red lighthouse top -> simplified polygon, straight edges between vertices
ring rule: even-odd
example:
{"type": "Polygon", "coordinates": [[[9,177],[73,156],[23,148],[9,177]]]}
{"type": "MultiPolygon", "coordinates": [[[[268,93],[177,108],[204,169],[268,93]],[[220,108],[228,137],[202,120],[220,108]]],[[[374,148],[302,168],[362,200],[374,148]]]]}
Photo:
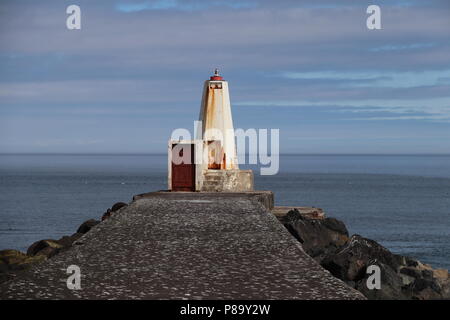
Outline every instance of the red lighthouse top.
{"type": "Polygon", "coordinates": [[[210,77],[210,80],[216,81],[220,81],[223,80],[223,77],[219,75],[219,70],[216,68],[214,72],[214,75],[210,77]]]}

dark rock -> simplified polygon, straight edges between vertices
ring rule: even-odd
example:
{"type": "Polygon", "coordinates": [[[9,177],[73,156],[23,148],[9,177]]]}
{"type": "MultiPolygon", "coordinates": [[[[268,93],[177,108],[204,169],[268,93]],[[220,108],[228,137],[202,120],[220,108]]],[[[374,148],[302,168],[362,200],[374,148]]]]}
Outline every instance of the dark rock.
{"type": "Polygon", "coordinates": [[[418,278],[420,279],[416,279],[411,285],[415,290],[420,291],[421,291],[427,288],[430,288],[438,293],[442,292],[441,291],[441,289],[438,283],[434,281],[430,280],[422,279],[418,278]]]}
{"type": "Polygon", "coordinates": [[[63,248],[67,248],[71,246],[73,242],[73,239],[72,241],[71,236],[64,236],[57,240],[57,243],[61,245],[63,248]]]}
{"type": "Polygon", "coordinates": [[[128,204],[123,202],[120,202],[116,203],[112,206],[111,211],[111,212],[115,212],[124,207],[128,206],[128,204]]]}
{"type": "Polygon", "coordinates": [[[23,270],[35,263],[42,261],[46,259],[46,257],[42,255],[36,256],[30,256],[16,250],[9,249],[5,250],[0,250],[0,269],[2,273],[12,271],[23,270]]]}
{"type": "Polygon", "coordinates": [[[94,219],[90,219],[81,224],[77,231],[77,233],[85,234],[86,233],[92,228],[101,222],[99,221],[94,219]]]}
{"type": "Polygon", "coordinates": [[[106,212],[102,215],[101,220],[103,221],[107,219],[111,216],[111,212],[112,213],[110,209],[108,208],[106,212]]]}
{"type": "Polygon", "coordinates": [[[348,242],[348,232],[344,223],[334,218],[312,219],[305,217],[296,209],[295,209],[288,212],[283,223],[289,231],[302,245],[305,251],[319,262],[321,262],[324,257],[333,253],[348,242]]]}
{"type": "Polygon", "coordinates": [[[324,258],[321,265],[337,277],[345,281],[357,281],[361,279],[365,276],[365,272],[368,262],[375,259],[381,263],[390,267],[396,272],[402,264],[404,259],[400,256],[393,254],[388,250],[374,241],[369,239],[364,238],[358,235],[353,235],[347,244],[337,252],[324,258]]]}
{"type": "Polygon", "coordinates": [[[83,234],[81,233],[75,233],[70,236],[71,240],[73,240],[72,245],[73,243],[73,242],[77,240],[83,236],[83,234]]]}
{"type": "Polygon", "coordinates": [[[406,299],[406,297],[402,291],[403,282],[401,277],[389,266],[382,263],[375,259],[368,262],[368,265],[377,265],[380,269],[380,289],[372,288],[374,289],[369,289],[367,285],[367,281],[371,274],[367,274],[365,270],[365,276],[360,280],[356,284],[355,288],[362,293],[369,299],[373,300],[377,300],[406,299]]]}
{"type": "Polygon", "coordinates": [[[291,211],[297,210],[303,217],[311,219],[323,219],[326,217],[324,212],[322,209],[313,207],[302,207],[282,206],[276,206],[271,209],[271,213],[276,216],[279,221],[283,223],[285,219],[287,214],[291,211]]]}
{"type": "Polygon", "coordinates": [[[439,283],[433,279],[428,279],[418,278],[413,282],[403,288],[404,293],[409,296],[413,299],[422,300],[438,299],[449,298],[442,295],[443,291],[439,283]]]}
{"type": "MultiPolygon", "coordinates": [[[[400,273],[405,274],[411,277],[416,278],[421,278],[422,276],[422,272],[419,270],[415,268],[411,267],[404,267],[400,269],[400,273]]],[[[432,275],[432,272],[431,273],[432,275]]]]}
{"type": "Polygon", "coordinates": [[[299,219],[305,219],[297,209],[295,209],[287,212],[286,217],[285,215],[286,222],[291,221],[295,221],[299,219]]]}
{"type": "Polygon", "coordinates": [[[40,240],[35,242],[29,247],[27,251],[27,255],[32,256],[38,255],[39,254],[44,255],[48,257],[55,255],[58,251],[60,249],[64,246],[60,245],[57,240],[48,239],[46,240],[40,240]],[[46,250],[44,251],[45,248],[46,250]]]}
{"type": "Polygon", "coordinates": [[[331,218],[324,218],[318,219],[302,214],[298,209],[291,210],[285,215],[279,218],[292,235],[301,243],[305,251],[336,277],[342,280],[365,295],[368,299],[450,299],[450,281],[448,271],[443,269],[435,270],[415,259],[394,254],[376,242],[354,234],[349,240],[347,229],[341,221],[331,218]],[[367,267],[374,264],[379,265],[381,273],[381,288],[369,290],[367,286],[367,280],[371,275],[366,273],[367,267]]]}
{"type": "Polygon", "coordinates": [[[76,233],[70,236],[64,236],[58,240],[49,239],[36,241],[29,247],[27,251],[27,255],[31,256],[42,255],[48,258],[53,257],[61,251],[71,247],[74,241],[80,238],[84,234],[80,233],[76,233]]]}
{"type": "Polygon", "coordinates": [[[334,231],[340,234],[344,235],[348,237],[349,236],[348,231],[344,223],[341,221],[337,219],[333,218],[327,218],[322,221],[323,225],[329,229],[334,231]]]}
{"type": "Polygon", "coordinates": [[[419,263],[417,260],[409,258],[410,257],[405,257],[406,261],[406,266],[411,267],[418,267],[419,263]]]}
{"type": "Polygon", "coordinates": [[[60,252],[60,248],[50,247],[52,246],[47,246],[36,253],[36,255],[42,255],[46,257],[46,258],[50,258],[54,256],[60,252]]]}
{"type": "Polygon", "coordinates": [[[422,278],[430,280],[433,279],[433,271],[431,270],[422,270],[421,272],[421,276],[422,278]]]}
{"type": "Polygon", "coordinates": [[[3,273],[7,272],[9,269],[8,265],[4,262],[5,261],[0,260],[0,274],[3,273]]]}
{"type": "Polygon", "coordinates": [[[117,211],[124,207],[128,206],[128,204],[123,202],[117,202],[111,207],[113,208],[107,209],[107,210],[102,216],[101,220],[103,221],[109,218],[112,214],[112,213],[117,211]]]}
{"type": "Polygon", "coordinates": [[[73,235],[69,236],[64,236],[58,240],[56,241],[65,248],[68,248],[72,246],[73,242],[77,240],[82,236],[83,236],[83,233],[74,233],[73,235]]]}

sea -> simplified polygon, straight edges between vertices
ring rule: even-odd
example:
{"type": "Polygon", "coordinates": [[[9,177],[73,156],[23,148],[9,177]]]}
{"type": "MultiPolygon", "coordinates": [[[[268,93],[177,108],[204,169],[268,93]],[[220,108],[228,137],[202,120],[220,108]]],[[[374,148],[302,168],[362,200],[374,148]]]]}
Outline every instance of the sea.
{"type": "MultiPolygon", "coordinates": [[[[260,174],[260,165],[242,166],[253,169],[255,174],[255,189],[260,190],[273,190],[276,205],[309,206],[322,208],[327,216],[338,218],[345,223],[351,234],[357,234],[375,240],[395,253],[415,258],[436,268],[450,269],[450,155],[281,155],[279,174],[266,176],[260,174]]],[[[129,202],[134,194],[167,189],[167,155],[158,154],[0,154],[0,249],[16,249],[24,251],[37,239],[57,239],[62,236],[73,234],[82,222],[92,218],[99,219],[107,208],[120,201],[129,202]]]]}

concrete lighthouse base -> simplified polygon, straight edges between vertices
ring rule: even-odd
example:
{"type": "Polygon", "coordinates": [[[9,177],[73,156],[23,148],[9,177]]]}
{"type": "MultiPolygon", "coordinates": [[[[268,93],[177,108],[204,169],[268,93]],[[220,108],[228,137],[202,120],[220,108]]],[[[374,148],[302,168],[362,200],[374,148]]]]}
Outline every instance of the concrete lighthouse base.
{"type": "Polygon", "coordinates": [[[201,187],[201,191],[206,192],[239,192],[254,191],[254,181],[253,174],[252,170],[240,170],[205,170],[203,177],[203,182],[201,187]]]}

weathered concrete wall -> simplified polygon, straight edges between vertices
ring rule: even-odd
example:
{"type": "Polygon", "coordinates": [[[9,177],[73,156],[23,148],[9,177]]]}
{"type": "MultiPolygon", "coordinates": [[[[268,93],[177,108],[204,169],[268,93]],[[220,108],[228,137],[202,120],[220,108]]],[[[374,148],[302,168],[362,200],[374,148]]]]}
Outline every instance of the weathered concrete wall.
{"type": "Polygon", "coordinates": [[[206,170],[203,176],[203,181],[201,191],[210,192],[240,192],[251,191],[254,189],[254,185],[253,172],[250,170],[206,170]]]}
{"type": "Polygon", "coordinates": [[[204,199],[213,201],[217,198],[226,199],[230,199],[231,202],[233,199],[244,198],[248,199],[256,203],[260,204],[269,211],[273,210],[274,206],[274,193],[271,191],[257,191],[235,192],[219,192],[221,193],[213,192],[184,192],[180,193],[176,192],[159,191],[157,192],[152,192],[136,195],[133,197],[133,201],[145,198],[163,197],[168,200],[172,199],[175,200],[180,198],[193,200],[200,199],[204,199]]]}

